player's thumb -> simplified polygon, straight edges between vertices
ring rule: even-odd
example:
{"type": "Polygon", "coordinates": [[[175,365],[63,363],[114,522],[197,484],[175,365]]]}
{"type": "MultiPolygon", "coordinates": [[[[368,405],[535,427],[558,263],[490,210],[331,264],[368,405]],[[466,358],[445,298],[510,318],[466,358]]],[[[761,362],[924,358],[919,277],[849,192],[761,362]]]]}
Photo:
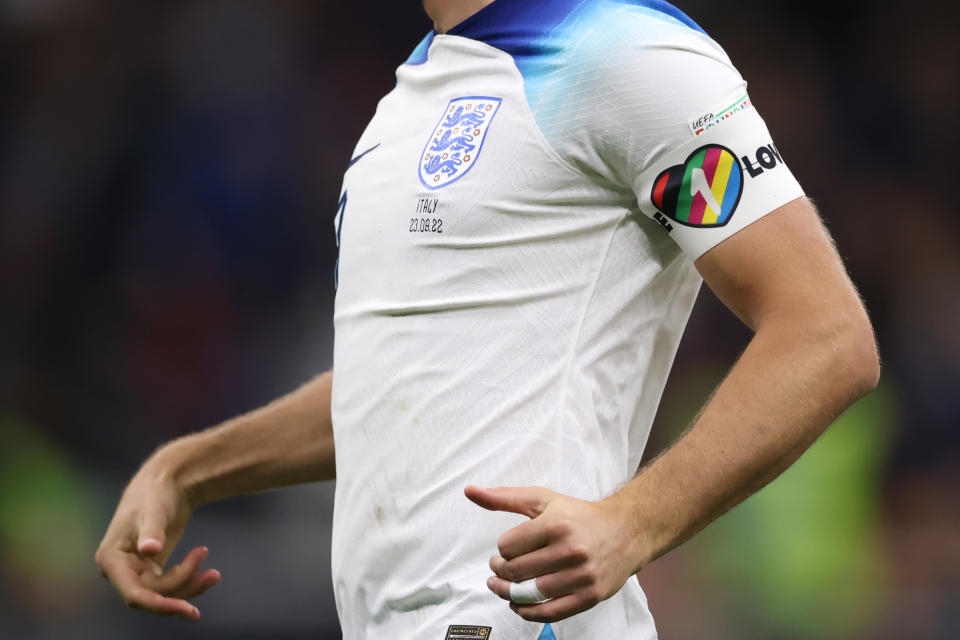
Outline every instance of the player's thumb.
{"type": "Polygon", "coordinates": [[[163,550],[166,537],[165,532],[167,521],[165,514],[160,509],[146,509],[140,517],[137,545],[138,554],[148,556],[153,556],[158,554],[163,550]]]}
{"type": "Polygon", "coordinates": [[[508,487],[484,488],[468,485],[464,491],[467,498],[483,508],[494,511],[504,511],[521,514],[533,518],[539,516],[556,494],[551,490],[540,487],[508,487]]]}

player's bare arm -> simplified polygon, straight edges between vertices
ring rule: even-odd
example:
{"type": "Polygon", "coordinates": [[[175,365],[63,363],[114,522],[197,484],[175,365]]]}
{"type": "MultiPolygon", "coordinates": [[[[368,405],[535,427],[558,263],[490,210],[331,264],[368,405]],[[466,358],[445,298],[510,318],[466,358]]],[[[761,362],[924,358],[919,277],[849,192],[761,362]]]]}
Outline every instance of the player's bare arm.
{"type": "Polygon", "coordinates": [[[542,488],[466,488],[467,497],[485,508],[523,513],[532,520],[504,533],[498,541],[499,555],[491,558],[489,589],[509,601],[511,584],[533,579],[546,602],[510,605],[521,617],[533,621],[554,622],[588,609],[617,592],[631,575],[688,538],[784,471],[848,406],[875,387],[880,372],[876,345],[869,319],[831,241],[810,202],[803,197],[784,206],[713,248],[695,264],[716,295],[756,334],[686,435],[615,494],[597,503],[573,499],[542,488]]]}
{"type": "Polygon", "coordinates": [[[328,371],[291,393],[262,408],[209,429],[169,442],[148,459],[127,486],[95,558],[103,575],[113,583],[128,606],[150,612],[196,620],[201,614],[189,600],[205,592],[221,579],[216,569],[200,570],[208,552],[205,547],[193,548],[179,565],[163,570],[196,507],[204,503],[278,487],[335,478],[334,448],[330,406],[333,373],[328,371]]]}

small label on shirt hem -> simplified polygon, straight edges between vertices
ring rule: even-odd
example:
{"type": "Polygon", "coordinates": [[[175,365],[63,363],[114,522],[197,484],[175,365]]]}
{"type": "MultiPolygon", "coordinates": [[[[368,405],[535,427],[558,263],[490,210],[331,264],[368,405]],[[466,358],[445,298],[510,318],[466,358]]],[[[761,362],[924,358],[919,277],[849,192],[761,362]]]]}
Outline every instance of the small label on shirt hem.
{"type": "Polygon", "coordinates": [[[445,640],[487,640],[490,638],[492,627],[480,626],[450,625],[448,628],[445,640]]]}

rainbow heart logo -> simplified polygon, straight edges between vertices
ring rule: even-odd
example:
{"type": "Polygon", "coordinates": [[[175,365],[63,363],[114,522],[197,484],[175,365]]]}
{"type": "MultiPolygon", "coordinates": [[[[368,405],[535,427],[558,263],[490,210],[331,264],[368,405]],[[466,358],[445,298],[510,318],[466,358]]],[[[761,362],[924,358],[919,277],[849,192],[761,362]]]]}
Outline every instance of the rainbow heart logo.
{"type": "Polygon", "coordinates": [[[718,145],[706,145],[693,152],[682,165],[676,165],[663,171],[654,182],[651,199],[655,207],[672,220],[687,226],[704,228],[724,226],[731,218],[739,202],[743,188],[743,172],[735,154],[725,147],[718,145]]]}

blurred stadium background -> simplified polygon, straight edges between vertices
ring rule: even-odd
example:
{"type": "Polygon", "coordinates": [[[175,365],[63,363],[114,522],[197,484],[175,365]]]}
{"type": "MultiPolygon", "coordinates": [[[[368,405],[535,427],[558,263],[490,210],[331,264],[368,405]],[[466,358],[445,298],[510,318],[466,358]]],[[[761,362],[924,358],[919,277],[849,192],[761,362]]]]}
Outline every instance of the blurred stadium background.
{"type": "MultiPolygon", "coordinates": [[[[334,241],[332,225],[344,166],[378,99],[394,86],[393,71],[430,27],[418,3],[267,0],[0,0],[0,639],[339,638],[329,575],[329,528],[333,486],[310,486],[204,507],[180,545],[207,544],[224,582],[198,601],[205,617],[197,626],[128,611],[96,570],[91,558],[127,478],[158,443],[263,404],[331,365],[334,241]]],[[[795,2],[678,0],[726,49],[751,85],[751,93],[796,175],[820,206],[876,322],[886,367],[879,390],[849,412],[791,471],[689,544],[650,566],[642,576],[663,639],[954,639],[960,637],[960,266],[956,165],[960,109],[960,42],[956,2],[795,2]]],[[[749,337],[740,324],[705,291],[698,303],[653,433],[652,452],[681,431],[749,337]]]]}

